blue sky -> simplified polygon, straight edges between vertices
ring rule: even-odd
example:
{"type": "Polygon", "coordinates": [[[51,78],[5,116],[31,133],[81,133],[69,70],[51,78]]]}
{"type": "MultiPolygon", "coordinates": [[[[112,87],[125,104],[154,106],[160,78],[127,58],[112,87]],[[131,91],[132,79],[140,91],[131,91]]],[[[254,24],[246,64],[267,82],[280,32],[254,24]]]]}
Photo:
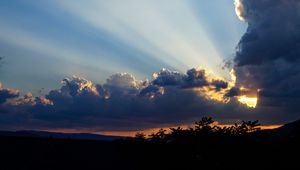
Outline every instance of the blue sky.
{"type": "Polygon", "coordinates": [[[85,77],[96,82],[102,83],[112,74],[119,72],[128,72],[140,79],[150,78],[151,74],[158,71],[163,67],[182,72],[194,67],[207,68],[216,74],[225,78],[229,76],[228,71],[221,69],[222,60],[233,57],[236,45],[248,26],[239,20],[235,14],[233,0],[227,0],[222,1],[216,0],[205,1],[189,0],[146,0],[142,1],[136,0],[128,0],[124,1],[118,0],[79,0],[75,2],[71,0],[47,0],[37,1],[5,0],[0,2],[0,56],[4,56],[4,60],[0,69],[1,82],[8,87],[19,89],[23,92],[29,91],[36,93],[43,88],[45,93],[50,89],[58,88],[62,79],[67,76],[75,75],[85,77]]]}
{"type": "Polygon", "coordinates": [[[209,0],[205,1],[193,0],[44,0],[37,1],[5,0],[0,2],[0,129],[85,129],[99,131],[129,130],[186,125],[204,116],[212,117],[221,123],[232,123],[238,120],[260,120],[263,124],[276,125],[299,119],[300,90],[297,85],[300,79],[300,50],[299,1],[267,0],[209,0]],[[232,68],[223,70],[224,60],[232,62],[232,68]]]}

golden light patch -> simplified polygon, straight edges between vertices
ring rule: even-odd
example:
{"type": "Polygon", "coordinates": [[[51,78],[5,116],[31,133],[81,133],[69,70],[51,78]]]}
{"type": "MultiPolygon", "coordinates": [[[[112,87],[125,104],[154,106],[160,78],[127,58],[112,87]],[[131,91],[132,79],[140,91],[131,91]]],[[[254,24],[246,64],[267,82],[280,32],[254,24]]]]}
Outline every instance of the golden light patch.
{"type": "Polygon", "coordinates": [[[245,19],[243,15],[244,9],[244,7],[242,3],[241,4],[241,0],[236,0],[234,1],[235,9],[236,14],[241,21],[245,21],[245,19]]]}
{"type": "Polygon", "coordinates": [[[244,96],[240,96],[239,95],[238,100],[240,103],[245,104],[249,107],[255,108],[257,104],[257,97],[250,97],[244,96]]]}
{"type": "Polygon", "coordinates": [[[211,87],[202,87],[200,88],[194,88],[194,90],[199,92],[199,94],[208,99],[217,101],[226,103],[227,102],[229,101],[225,98],[224,99],[224,94],[225,94],[224,90],[223,90],[216,92],[215,90],[210,88],[211,87]]]}
{"type": "MultiPolygon", "coordinates": [[[[257,127],[260,128],[263,130],[274,129],[284,126],[282,125],[261,125],[257,127]]],[[[233,124],[221,124],[217,123],[216,125],[222,128],[227,127],[227,128],[233,126],[235,125],[233,124]]]]}
{"type": "MultiPolygon", "coordinates": [[[[198,94],[210,100],[214,100],[220,102],[226,103],[229,102],[229,98],[224,98],[224,96],[226,93],[228,89],[235,86],[236,78],[234,70],[232,69],[229,74],[230,74],[230,80],[226,80],[226,79],[222,77],[217,75],[212,71],[208,69],[204,68],[206,73],[206,77],[209,82],[211,82],[215,80],[220,80],[224,81],[228,83],[228,88],[224,89],[221,89],[218,91],[217,92],[213,86],[209,86],[199,87],[193,88],[193,90],[198,92],[198,94]]],[[[197,68],[200,69],[202,68],[197,68]]]]}
{"type": "Polygon", "coordinates": [[[234,87],[235,86],[237,77],[236,77],[234,69],[230,69],[232,70],[229,72],[231,80],[229,82],[229,88],[234,87]]]}
{"type": "MultiPolygon", "coordinates": [[[[122,136],[127,136],[134,137],[138,132],[141,133],[145,134],[147,136],[152,134],[158,132],[161,128],[151,128],[147,129],[139,131],[115,131],[97,132],[99,133],[91,132],[93,133],[101,135],[105,135],[122,136]]],[[[194,126],[194,124],[182,124],[184,125],[173,126],[167,127],[163,127],[162,129],[166,130],[166,133],[170,133],[171,132],[170,128],[176,128],[179,126],[183,129],[187,129],[195,127],[194,126]]],[[[283,125],[261,125],[257,127],[261,128],[262,130],[271,129],[275,129],[280,127],[283,125]]],[[[220,128],[234,126],[234,124],[220,124],[216,121],[211,125],[213,126],[217,126],[222,127],[220,128]]]]}
{"type": "Polygon", "coordinates": [[[284,126],[282,125],[263,125],[258,127],[262,128],[260,129],[266,130],[270,129],[274,129],[284,126]]]}

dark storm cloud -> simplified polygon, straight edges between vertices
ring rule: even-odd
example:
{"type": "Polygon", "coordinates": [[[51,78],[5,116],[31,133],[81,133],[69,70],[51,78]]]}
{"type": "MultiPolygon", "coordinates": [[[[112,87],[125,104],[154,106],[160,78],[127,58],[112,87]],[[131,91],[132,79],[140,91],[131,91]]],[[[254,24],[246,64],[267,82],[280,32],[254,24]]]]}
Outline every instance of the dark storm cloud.
{"type": "Polygon", "coordinates": [[[299,21],[300,17],[300,1],[296,0],[243,0],[244,11],[242,11],[248,25],[247,31],[241,39],[238,47],[239,49],[236,55],[235,61],[238,66],[249,65],[258,65],[278,59],[282,59],[289,62],[298,62],[300,53],[300,25],[299,21]]]}
{"type": "MultiPolygon", "coordinates": [[[[254,92],[258,91],[259,98],[257,111],[261,112],[266,112],[270,111],[278,113],[278,117],[270,117],[270,119],[288,121],[300,118],[300,110],[298,104],[300,101],[300,40],[300,0],[240,0],[241,4],[240,15],[248,24],[247,32],[242,37],[238,45],[236,56],[234,60],[237,79],[237,86],[242,86],[254,92]]],[[[227,95],[236,93],[233,89],[227,95]]]]}

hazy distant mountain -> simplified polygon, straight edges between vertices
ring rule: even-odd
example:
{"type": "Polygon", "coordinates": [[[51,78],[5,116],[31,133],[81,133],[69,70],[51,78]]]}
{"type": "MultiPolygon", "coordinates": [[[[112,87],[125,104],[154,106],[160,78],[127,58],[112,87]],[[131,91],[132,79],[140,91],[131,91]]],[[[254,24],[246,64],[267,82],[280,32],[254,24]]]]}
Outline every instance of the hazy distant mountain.
{"type": "Polygon", "coordinates": [[[120,139],[124,138],[125,137],[118,136],[100,135],[96,134],[84,133],[61,133],[55,132],[41,131],[27,130],[25,131],[0,131],[0,136],[6,136],[25,137],[29,137],[48,138],[52,137],[54,138],[73,139],[92,140],[106,140],[108,141],[120,139]]]}

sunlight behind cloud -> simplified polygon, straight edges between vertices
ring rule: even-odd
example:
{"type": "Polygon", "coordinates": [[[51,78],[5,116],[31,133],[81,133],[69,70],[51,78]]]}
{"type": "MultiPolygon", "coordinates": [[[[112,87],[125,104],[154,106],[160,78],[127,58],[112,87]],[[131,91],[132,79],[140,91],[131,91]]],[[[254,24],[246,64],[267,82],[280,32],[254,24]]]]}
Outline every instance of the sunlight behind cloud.
{"type": "Polygon", "coordinates": [[[257,104],[257,99],[258,101],[257,97],[248,97],[244,95],[243,96],[239,96],[238,99],[239,102],[243,104],[246,104],[248,107],[255,108],[257,104]]]}
{"type": "Polygon", "coordinates": [[[243,15],[244,8],[241,2],[241,0],[235,0],[234,3],[235,6],[235,10],[236,14],[241,21],[245,21],[246,20],[244,16],[243,15]]]}

